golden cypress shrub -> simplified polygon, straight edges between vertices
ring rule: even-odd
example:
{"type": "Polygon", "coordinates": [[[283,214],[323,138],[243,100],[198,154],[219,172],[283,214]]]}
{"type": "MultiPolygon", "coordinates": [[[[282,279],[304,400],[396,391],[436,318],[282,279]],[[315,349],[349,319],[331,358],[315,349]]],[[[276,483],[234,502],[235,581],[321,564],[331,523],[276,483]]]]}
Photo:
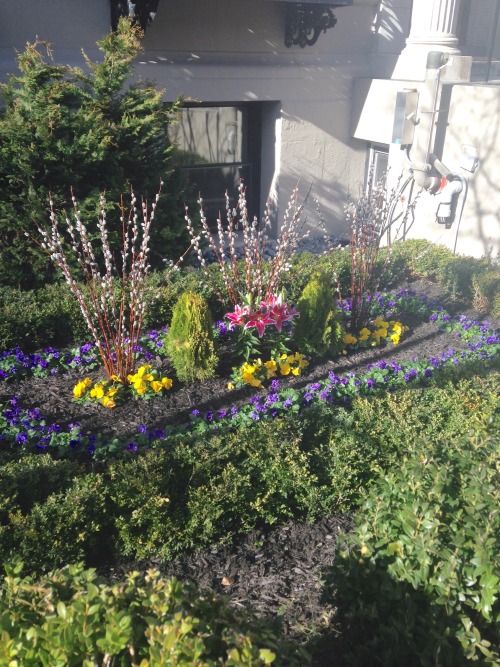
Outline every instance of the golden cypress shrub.
{"type": "Polygon", "coordinates": [[[343,330],[338,316],[334,293],[326,276],[321,273],[315,273],[305,287],[297,304],[297,308],[300,313],[300,317],[295,325],[294,338],[300,351],[307,354],[315,353],[320,355],[333,357],[340,353],[343,348],[343,330]]]}
{"type": "Polygon", "coordinates": [[[215,350],[212,316],[205,301],[200,295],[187,291],[182,294],[174,307],[171,326],[165,342],[167,350],[179,380],[186,382],[206,379],[214,376],[218,361],[218,357],[215,350]]]}

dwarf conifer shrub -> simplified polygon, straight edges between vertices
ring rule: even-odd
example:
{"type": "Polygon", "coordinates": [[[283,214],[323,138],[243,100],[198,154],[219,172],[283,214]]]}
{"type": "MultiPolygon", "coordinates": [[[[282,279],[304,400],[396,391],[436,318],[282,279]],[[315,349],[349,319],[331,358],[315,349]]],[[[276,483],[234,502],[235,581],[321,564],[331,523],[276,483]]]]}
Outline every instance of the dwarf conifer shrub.
{"type": "Polygon", "coordinates": [[[294,337],[301,352],[306,353],[315,353],[325,356],[334,356],[341,351],[343,344],[343,333],[341,324],[337,316],[337,311],[333,291],[325,274],[315,273],[304,289],[297,305],[300,315],[295,326],[294,337]]]}
{"type": "Polygon", "coordinates": [[[214,376],[218,360],[215,350],[213,334],[213,322],[211,314],[206,303],[202,297],[189,291],[182,294],[174,309],[170,330],[166,340],[167,349],[179,380],[187,382],[209,378],[214,376]]]}

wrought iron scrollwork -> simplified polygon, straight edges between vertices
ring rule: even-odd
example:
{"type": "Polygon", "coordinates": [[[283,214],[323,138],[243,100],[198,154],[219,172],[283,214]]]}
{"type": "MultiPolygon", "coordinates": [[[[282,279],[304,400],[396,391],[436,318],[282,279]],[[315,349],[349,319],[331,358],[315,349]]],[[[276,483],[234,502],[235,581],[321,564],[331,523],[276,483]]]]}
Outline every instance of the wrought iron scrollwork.
{"type": "Polygon", "coordinates": [[[113,30],[116,30],[118,23],[120,17],[133,17],[144,31],[153,20],[159,5],[159,0],[110,0],[111,10],[111,25],[113,30]]]}
{"type": "Polygon", "coordinates": [[[288,4],[286,13],[285,44],[288,48],[294,45],[298,45],[303,48],[314,45],[320,36],[321,32],[325,32],[336,25],[337,21],[329,5],[321,5],[299,4],[288,4]]]}

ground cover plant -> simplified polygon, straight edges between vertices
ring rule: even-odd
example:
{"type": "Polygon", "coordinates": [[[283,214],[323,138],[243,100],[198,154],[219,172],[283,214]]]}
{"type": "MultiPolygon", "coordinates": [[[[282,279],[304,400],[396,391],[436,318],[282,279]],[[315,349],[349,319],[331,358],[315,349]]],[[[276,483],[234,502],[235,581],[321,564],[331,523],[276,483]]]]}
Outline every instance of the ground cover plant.
{"type": "MultiPolygon", "coordinates": [[[[303,530],[334,517],[348,517],[395,467],[412,476],[416,462],[435,454],[443,459],[444,488],[457,469],[448,457],[449,443],[497,428],[499,338],[491,321],[457,312],[442,288],[423,281],[365,295],[366,321],[352,324],[352,298],[330,300],[321,319],[323,330],[318,340],[310,340],[307,359],[295,340],[293,322],[311,316],[309,292],[325,289],[316,272],[305,270],[296,306],[280,292],[225,301],[219,313],[227,316],[212,326],[200,296],[208,293],[206,274],[198,295],[181,295],[179,323],[160,321],[134,342],[138,371],[127,378],[137,393],[120,405],[100,383],[98,341],[81,343],[72,349],[6,350],[1,357],[1,458],[0,555],[12,566],[1,593],[0,604],[11,609],[39,590],[43,600],[16,626],[10,612],[0,614],[3,653],[13,659],[64,663],[71,650],[92,664],[111,664],[116,656],[125,664],[160,664],[169,649],[171,664],[308,664],[332,664],[325,647],[341,645],[343,658],[354,661],[375,644],[391,665],[421,647],[395,615],[386,635],[363,616],[364,607],[343,611],[345,623],[339,623],[343,597],[321,600],[317,593],[311,629],[304,629],[304,593],[283,597],[274,587],[260,550],[273,528],[301,534],[288,523],[300,521],[303,530]],[[271,601],[259,611],[276,616],[293,640],[307,642],[312,657],[279,638],[279,627],[264,632],[213,601],[182,594],[150,611],[145,598],[178,589],[154,575],[124,575],[134,566],[146,571],[151,565],[208,586],[210,582],[203,563],[213,570],[214,551],[228,559],[210,588],[234,595],[245,578],[228,551],[242,539],[253,558],[243,598],[252,607],[252,588],[271,601]],[[204,380],[190,374],[184,384],[167,354],[173,343],[182,351],[182,336],[193,325],[211,360],[217,343],[219,359],[204,380]],[[96,622],[86,638],[74,638],[61,645],[50,639],[70,618],[88,615],[92,607],[96,622]],[[46,577],[47,571],[79,562],[98,568],[107,581],[76,567],[46,577]],[[82,577],[96,597],[95,605],[80,607],[82,577]],[[123,593],[131,606],[147,609],[133,618],[120,606],[123,593]],[[109,599],[115,595],[103,632],[101,599],[109,599]],[[160,391],[164,377],[173,379],[165,395],[160,391]],[[363,637],[350,633],[359,618],[363,637]],[[212,622],[216,613],[222,614],[224,628],[212,622]],[[341,644],[331,638],[342,627],[341,644]],[[389,639],[396,632],[399,653],[389,639]],[[367,648],[356,656],[352,644],[367,648]],[[40,585],[30,576],[45,576],[40,585]],[[162,623],[150,620],[161,613],[162,623]]],[[[488,583],[482,586],[486,604],[473,600],[484,619],[479,623],[456,607],[445,643],[434,637],[413,664],[426,664],[428,653],[442,656],[442,664],[464,664],[471,655],[489,661],[498,607],[494,591],[497,568],[490,542],[486,542],[488,583]],[[483,649],[471,650],[474,636],[483,649]]],[[[306,557],[323,568],[331,563],[337,538],[326,529],[312,550],[325,549],[323,560],[309,553],[306,557]]],[[[481,450],[462,447],[458,469],[467,469],[481,450]]],[[[346,597],[364,579],[347,568],[346,597]]],[[[398,511],[383,491],[387,521],[398,511]]],[[[383,584],[387,561],[382,551],[376,562],[383,584]]],[[[199,365],[197,355],[187,350],[185,356],[194,371],[199,365]]],[[[334,280],[342,280],[342,254],[339,250],[334,280]]],[[[483,509],[474,495],[471,524],[483,509]]],[[[368,583],[383,597],[385,589],[374,576],[368,583]]],[[[374,542],[385,531],[372,520],[374,542]]],[[[301,571],[305,564],[290,561],[282,567],[301,571]]],[[[286,282],[286,271],[281,275],[288,294],[299,288],[286,282]]],[[[452,496],[450,509],[470,499],[452,496]]],[[[365,539],[360,548],[377,552],[365,539]]],[[[418,612],[429,612],[417,599],[418,612]]],[[[387,617],[381,600],[379,617],[387,617]]],[[[322,260],[331,270],[331,255],[322,260]]],[[[397,575],[405,580],[409,567],[397,575]]],[[[444,531],[435,539],[447,541],[444,531]]]]}

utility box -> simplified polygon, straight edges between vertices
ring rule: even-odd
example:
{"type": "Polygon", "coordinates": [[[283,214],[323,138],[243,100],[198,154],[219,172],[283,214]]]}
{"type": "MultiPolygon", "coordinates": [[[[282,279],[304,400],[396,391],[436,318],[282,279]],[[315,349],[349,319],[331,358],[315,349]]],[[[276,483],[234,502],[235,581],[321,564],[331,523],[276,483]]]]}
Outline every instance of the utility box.
{"type": "Polygon", "coordinates": [[[418,104],[418,94],[417,90],[397,91],[393,126],[392,143],[402,145],[411,145],[413,142],[418,104]]]}

